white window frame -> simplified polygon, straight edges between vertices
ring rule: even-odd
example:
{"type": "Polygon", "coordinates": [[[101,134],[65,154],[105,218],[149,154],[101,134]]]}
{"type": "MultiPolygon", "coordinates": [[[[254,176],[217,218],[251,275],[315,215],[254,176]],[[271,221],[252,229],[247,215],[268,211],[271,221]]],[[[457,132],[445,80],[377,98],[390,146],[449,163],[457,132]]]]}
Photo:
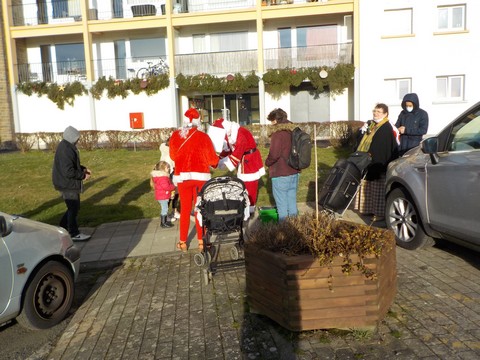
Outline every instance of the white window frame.
{"type": "Polygon", "coordinates": [[[442,101],[463,101],[464,99],[465,75],[445,75],[443,76],[437,76],[436,79],[436,92],[435,92],[437,100],[442,101]],[[460,80],[460,84],[457,88],[453,88],[454,84],[455,84],[455,80],[460,80]],[[439,89],[440,80],[444,85],[444,89],[439,89]],[[455,95],[455,91],[457,94],[459,95],[455,95]]]}
{"type": "Polygon", "coordinates": [[[404,36],[409,35],[413,35],[413,8],[403,8],[401,9],[388,9],[384,11],[384,25],[382,31],[382,36],[387,37],[404,36]]]}
{"type": "Polygon", "coordinates": [[[412,78],[390,78],[384,80],[385,84],[384,88],[385,88],[388,101],[391,104],[396,104],[401,103],[405,94],[412,92],[412,78]],[[402,92],[402,83],[407,82],[407,87],[406,91],[402,92]]]}
{"type": "Polygon", "coordinates": [[[436,22],[437,31],[441,32],[462,31],[466,29],[466,8],[465,4],[458,4],[460,5],[442,6],[438,6],[437,9],[437,24],[436,22]],[[461,24],[457,26],[453,23],[453,11],[456,9],[461,9],[462,13],[461,24]],[[446,22],[447,22],[445,26],[441,26],[440,22],[442,14],[447,16],[446,22]]]}

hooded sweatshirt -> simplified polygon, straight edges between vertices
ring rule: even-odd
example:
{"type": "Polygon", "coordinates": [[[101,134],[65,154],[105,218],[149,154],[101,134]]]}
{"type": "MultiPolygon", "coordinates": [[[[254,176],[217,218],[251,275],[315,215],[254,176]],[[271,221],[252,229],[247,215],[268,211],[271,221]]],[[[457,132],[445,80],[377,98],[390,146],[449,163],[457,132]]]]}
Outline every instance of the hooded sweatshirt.
{"type": "Polygon", "coordinates": [[[63,139],[58,146],[55,154],[52,172],[52,181],[55,189],[62,192],[66,192],[81,193],[82,189],[82,181],[85,177],[84,171],[85,167],[80,164],[80,159],[76,144],[80,136],[80,132],[72,126],[68,126],[63,133],[63,139]]]}
{"type": "Polygon", "coordinates": [[[416,93],[409,93],[404,96],[401,106],[403,110],[401,111],[395,124],[397,128],[402,126],[405,127],[404,133],[400,135],[400,143],[399,150],[401,155],[411,148],[418,146],[424,135],[427,133],[429,120],[427,112],[420,108],[419,100],[416,93]],[[407,111],[406,106],[407,101],[413,102],[413,109],[411,112],[407,111]]]}

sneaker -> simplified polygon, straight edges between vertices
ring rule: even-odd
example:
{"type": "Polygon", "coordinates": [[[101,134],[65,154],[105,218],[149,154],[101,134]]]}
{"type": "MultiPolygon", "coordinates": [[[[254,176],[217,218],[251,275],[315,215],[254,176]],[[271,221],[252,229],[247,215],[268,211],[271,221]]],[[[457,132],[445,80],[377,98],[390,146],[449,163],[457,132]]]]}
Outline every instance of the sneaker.
{"type": "Polygon", "coordinates": [[[180,213],[176,211],[174,214],[174,218],[176,219],[180,219],[180,213]]]}
{"type": "Polygon", "coordinates": [[[86,241],[90,239],[91,237],[91,235],[83,234],[84,233],[80,233],[75,236],[72,237],[72,240],[75,241],[86,241]]]}
{"type": "Polygon", "coordinates": [[[168,221],[172,223],[176,221],[178,219],[174,217],[176,216],[169,216],[168,219],[168,221]]]}

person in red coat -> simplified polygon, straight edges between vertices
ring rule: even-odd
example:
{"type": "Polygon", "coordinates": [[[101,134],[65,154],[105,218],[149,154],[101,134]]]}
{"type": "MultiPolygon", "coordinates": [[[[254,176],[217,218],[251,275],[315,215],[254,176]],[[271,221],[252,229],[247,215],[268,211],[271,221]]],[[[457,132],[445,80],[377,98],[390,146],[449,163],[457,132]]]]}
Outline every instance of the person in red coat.
{"type": "MultiPolygon", "coordinates": [[[[199,112],[194,108],[190,108],[185,113],[186,118],[183,127],[175,131],[170,138],[170,157],[175,163],[173,182],[177,185],[178,189],[181,206],[180,211],[180,241],[176,244],[177,249],[185,252],[188,248],[187,243],[187,239],[190,221],[190,215],[198,194],[205,182],[211,178],[210,167],[216,167],[219,159],[216,153],[210,137],[199,129],[199,112]]],[[[195,221],[199,250],[203,250],[202,230],[195,213],[195,221]]]]}
{"type": "Polygon", "coordinates": [[[172,196],[172,192],[176,189],[170,179],[170,165],[165,161],[159,161],[151,172],[151,178],[150,182],[155,192],[155,198],[159,203],[161,207],[160,220],[161,218],[161,228],[169,228],[174,226],[168,219],[168,203],[172,196]]]}
{"type": "Polygon", "coordinates": [[[220,118],[213,123],[213,126],[225,129],[226,133],[223,150],[220,156],[219,168],[225,166],[231,171],[237,168],[237,177],[243,181],[247,190],[250,203],[250,213],[254,213],[258,190],[258,185],[259,179],[266,174],[260,152],[257,148],[255,140],[250,131],[236,123],[220,118]]]}

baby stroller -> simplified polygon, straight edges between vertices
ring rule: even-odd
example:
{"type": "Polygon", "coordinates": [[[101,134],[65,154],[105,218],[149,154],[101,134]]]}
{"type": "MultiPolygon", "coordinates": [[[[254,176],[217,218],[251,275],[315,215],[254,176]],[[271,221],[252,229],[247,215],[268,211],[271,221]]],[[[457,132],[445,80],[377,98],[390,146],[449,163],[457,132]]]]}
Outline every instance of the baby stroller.
{"type": "Polygon", "coordinates": [[[198,219],[202,227],[203,248],[202,252],[195,254],[194,259],[196,265],[203,267],[205,283],[207,284],[212,277],[212,275],[218,268],[218,258],[220,251],[220,243],[229,244],[234,244],[230,249],[230,258],[235,261],[243,256],[243,246],[244,242],[243,227],[243,223],[249,216],[249,203],[248,194],[245,188],[243,181],[237,178],[225,176],[213,178],[206,182],[198,195],[196,208],[198,219]],[[233,239],[223,236],[238,232],[238,236],[233,239]],[[215,243],[211,241],[212,235],[215,235],[215,243]]]}

